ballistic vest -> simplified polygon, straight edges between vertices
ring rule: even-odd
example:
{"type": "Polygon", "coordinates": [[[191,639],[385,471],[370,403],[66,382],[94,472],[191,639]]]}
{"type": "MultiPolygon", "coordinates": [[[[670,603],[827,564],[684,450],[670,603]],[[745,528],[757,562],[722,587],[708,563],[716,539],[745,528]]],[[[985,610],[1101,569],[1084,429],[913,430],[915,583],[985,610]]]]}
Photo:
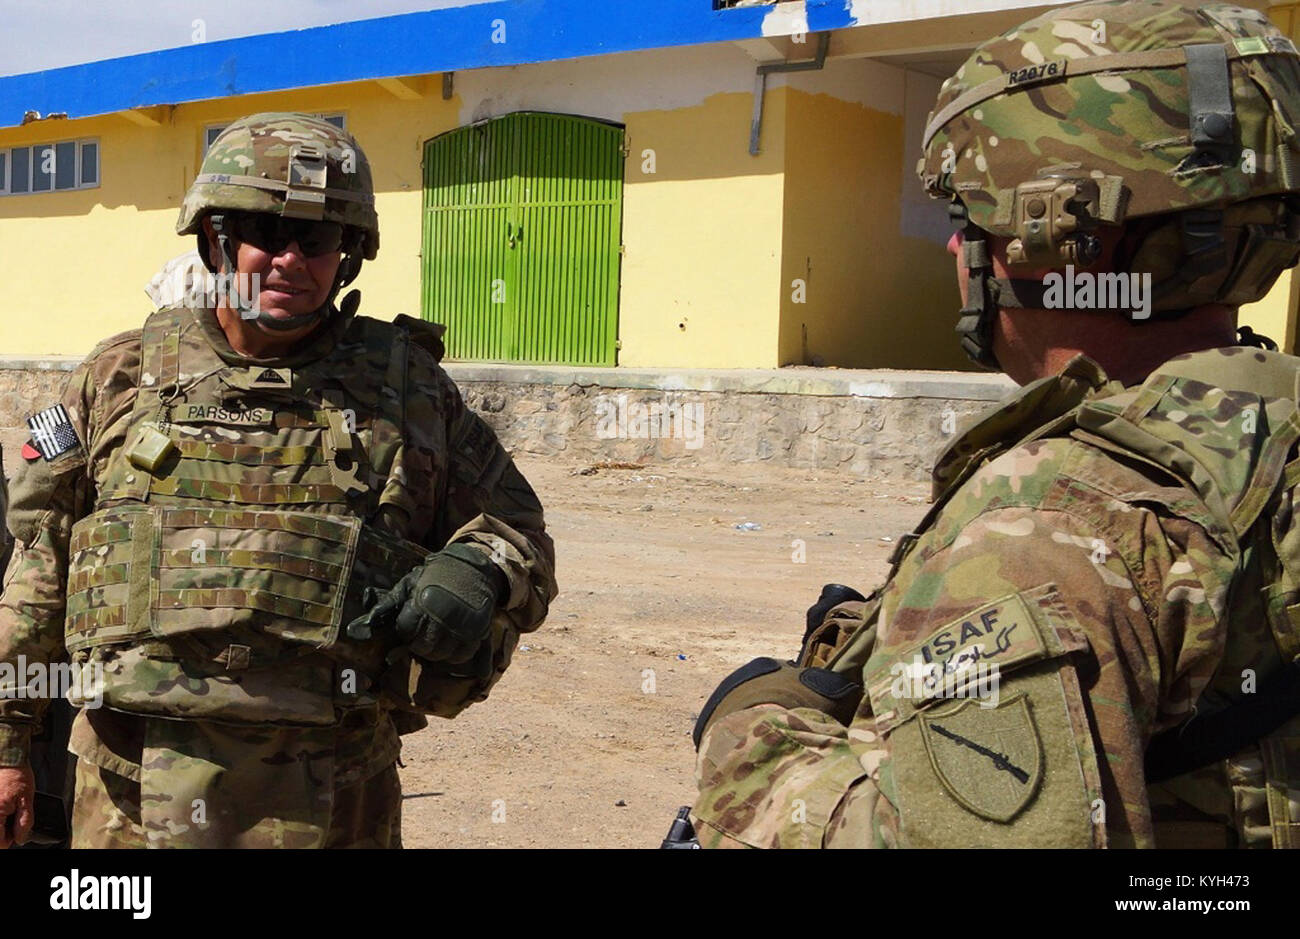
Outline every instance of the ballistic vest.
{"type": "Polygon", "coordinates": [[[220,355],[197,318],[213,314],[178,308],[155,312],[143,327],[141,374],[123,445],[95,469],[95,511],[75,524],[70,535],[65,641],[73,660],[96,659],[105,665],[104,703],[128,712],[253,723],[326,724],[337,722],[336,708],[374,705],[386,654],[395,643],[385,635],[359,643],[340,632],[362,610],[364,588],[386,589],[428,555],[417,529],[433,496],[411,489],[410,480],[429,476],[410,470],[404,419],[411,328],[366,318],[350,319],[321,358],[284,367],[245,364],[220,355]]]}

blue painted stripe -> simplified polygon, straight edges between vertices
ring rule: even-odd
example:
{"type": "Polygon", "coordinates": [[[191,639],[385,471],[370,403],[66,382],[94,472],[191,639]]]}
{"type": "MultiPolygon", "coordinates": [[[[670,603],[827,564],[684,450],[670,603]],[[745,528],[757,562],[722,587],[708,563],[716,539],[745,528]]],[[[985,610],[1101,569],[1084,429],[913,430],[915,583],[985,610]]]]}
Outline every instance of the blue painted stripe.
{"type": "MultiPolygon", "coordinates": [[[[25,111],[64,112],[74,118],[160,104],[175,104],[239,95],[369,79],[522,64],[663,47],[742,40],[762,36],[762,23],[772,7],[746,7],[715,12],[711,0],[655,0],[633,3],[628,0],[503,0],[496,2],[205,43],[74,66],[0,78],[0,126],[18,125],[25,111]],[[494,20],[504,20],[506,42],[492,42],[494,20]]],[[[848,0],[807,0],[808,15],[814,29],[825,30],[853,25],[848,0]]]]}

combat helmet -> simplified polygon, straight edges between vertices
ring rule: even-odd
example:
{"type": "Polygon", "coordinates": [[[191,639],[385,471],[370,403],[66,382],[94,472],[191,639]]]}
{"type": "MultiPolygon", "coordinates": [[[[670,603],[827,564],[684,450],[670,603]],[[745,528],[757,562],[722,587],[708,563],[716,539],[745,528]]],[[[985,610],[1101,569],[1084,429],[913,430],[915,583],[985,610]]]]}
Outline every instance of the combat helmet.
{"type": "MultiPolygon", "coordinates": [[[[335,294],[358,276],[363,260],[375,259],[380,244],[370,165],[355,138],[326,121],[303,114],[267,112],[251,115],[230,124],[214,139],[182,204],[176,228],[178,234],[195,234],[199,242],[199,256],[213,273],[217,270],[215,260],[209,257],[202,219],[231,211],[269,213],[289,218],[338,222],[344,226],[344,258],[326,304],[319,311],[291,320],[258,318],[273,328],[296,328],[303,320],[314,319],[328,310],[335,294]]],[[[235,257],[228,237],[219,230],[217,235],[230,270],[235,270],[235,257]]]]}
{"type": "Polygon", "coordinates": [[[950,214],[965,231],[963,262],[971,274],[969,296],[957,328],[968,356],[985,367],[996,368],[990,334],[998,306],[1043,308],[1044,284],[1038,280],[993,278],[987,236],[1005,236],[1010,270],[1092,264],[1100,254],[1099,227],[1124,225],[1126,234],[1110,268],[1115,273],[1151,274],[1150,316],[1169,319],[1212,301],[1236,306],[1260,299],[1300,254],[1300,137],[1300,58],[1294,44],[1257,11],[1218,3],[1194,8],[1170,0],[1106,0],[1056,8],[981,45],[942,88],[925,130],[918,174],[930,195],[950,200],[950,214]]]}

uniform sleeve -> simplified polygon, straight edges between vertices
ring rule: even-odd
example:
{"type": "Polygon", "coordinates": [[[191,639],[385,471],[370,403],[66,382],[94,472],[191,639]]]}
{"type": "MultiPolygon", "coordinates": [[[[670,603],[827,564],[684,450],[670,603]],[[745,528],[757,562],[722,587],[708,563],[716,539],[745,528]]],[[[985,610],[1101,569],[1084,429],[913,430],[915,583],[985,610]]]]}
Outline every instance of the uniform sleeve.
{"type": "Polygon", "coordinates": [[[1191,522],[1075,490],[1052,505],[991,507],[954,531],[935,530],[922,538],[885,592],[879,639],[863,674],[867,694],[850,728],[814,711],[755,708],[720,719],[702,743],[695,814],[704,842],[761,846],[1151,846],[1154,840],[1143,769],[1145,746],[1151,735],[1184,719],[1214,673],[1225,640],[1222,618],[1230,560],[1191,522]]]}
{"type": "Polygon", "coordinates": [[[407,422],[414,432],[422,429],[426,437],[436,427],[438,437],[425,442],[439,482],[429,493],[433,517],[424,546],[436,551],[453,542],[467,543],[482,551],[501,572],[507,595],[492,617],[488,647],[465,668],[411,658],[391,670],[402,677],[394,691],[398,700],[415,702],[419,711],[450,719],[475,702],[482,701],[509,666],[521,634],[537,629],[557,591],[554,576],[554,551],[537,497],[489,427],[465,405],[453,382],[442,371],[430,368],[422,373],[428,378],[417,385],[420,393],[408,406],[407,422]]]}
{"type": "Polygon", "coordinates": [[[38,672],[49,674],[47,666],[65,656],[63,641],[68,544],[73,524],[86,513],[88,504],[87,449],[95,387],[89,368],[83,364],[71,376],[60,399],[77,434],[78,446],[48,462],[42,458],[24,459],[9,486],[7,526],[15,541],[0,597],[0,767],[22,766],[28,762],[31,734],[40,727],[52,691],[43,678],[38,686],[28,686],[38,672]]]}
{"type": "Polygon", "coordinates": [[[448,439],[449,460],[447,493],[439,514],[437,539],[478,545],[505,575],[509,595],[502,607],[517,633],[535,630],[546,617],[549,604],[559,591],[554,576],[555,554],[552,540],[546,532],[542,507],[536,494],[485,421],[462,403],[457,393],[451,415],[448,439]]]}

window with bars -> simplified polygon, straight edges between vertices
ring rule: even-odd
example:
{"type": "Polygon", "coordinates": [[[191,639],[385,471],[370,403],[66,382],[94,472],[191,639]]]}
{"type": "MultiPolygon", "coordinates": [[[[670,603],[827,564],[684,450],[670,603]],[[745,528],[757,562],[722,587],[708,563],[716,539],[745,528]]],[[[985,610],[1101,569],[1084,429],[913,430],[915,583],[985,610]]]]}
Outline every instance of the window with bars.
{"type": "MultiPolygon", "coordinates": [[[[209,125],[204,128],[203,154],[206,155],[212,144],[220,134],[228,127],[228,123],[209,125]]],[[[342,130],[346,130],[345,121],[345,116],[341,113],[330,114],[326,113],[309,115],[325,120],[342,130]]]]}
{"type": "Polygon", "coordinates": [[[99,140],[85,139],[0,149],[0,196],[34,194],[92,188],[100,184],[99,140]]]}

